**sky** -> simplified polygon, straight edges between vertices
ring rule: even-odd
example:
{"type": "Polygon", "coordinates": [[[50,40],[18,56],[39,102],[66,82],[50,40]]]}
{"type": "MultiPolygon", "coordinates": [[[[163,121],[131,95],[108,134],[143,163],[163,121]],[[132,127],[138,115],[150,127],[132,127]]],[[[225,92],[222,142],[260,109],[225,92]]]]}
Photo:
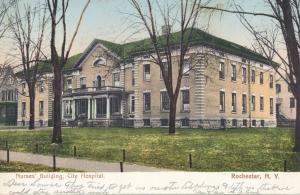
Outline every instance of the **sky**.
{"type": "MultiPolygon", "coordinates": [[[[92,40],[96,38],[110,41],[118,43],[122,43],[141,39],[147,37],[147,34],[142,32],[135,34],[136,29],[133,25],[137,20],[131,14],[135,12],[128,0],[92,0],[85,14],[77,36],[70,54],[72,55],[83,52],[86,47],[90,44],[92,40]]],[[[222,13],[224,14],[214,14],[209,24],[208,32],[214,35],[250,48],[253,42],[253,38],[242,25],[236,15],[222,13]]],[[[67,29],[68,37],[71,37],[79,17],[81,11],[85,4],[86,0],[70,0],[70,6],[67,13],[67,29]]],[[[15,46],[9,38],[1,40],[0,49],[0,64],[11,58],[10,53],[15,50],[15,46]]],[[[260,0],[254,0],[248,1],[244,0],[240,0],[241,5],[249,10],[264,10],[260,0]]],[[[230,4],[230,0],[215,0],[215,2],[221,6],[226,7],[230,4]]],[[[173,2],[176,0],[152,0],[158,2],[162,7],[165,6],[166,2],[173,2]]],[[[20,2],[34,5],[40,0],[23,0],[20,2]]],[[[207,19],[201,16],[202,20],[200,19],[197,26],[200,27],[207,23],[207,19]]],[[[261,25],[263,21],[254,19],[253,20],[257,25],[261,25]]],[[[10,35],[8,31],[7,38],[10,35]]]]}

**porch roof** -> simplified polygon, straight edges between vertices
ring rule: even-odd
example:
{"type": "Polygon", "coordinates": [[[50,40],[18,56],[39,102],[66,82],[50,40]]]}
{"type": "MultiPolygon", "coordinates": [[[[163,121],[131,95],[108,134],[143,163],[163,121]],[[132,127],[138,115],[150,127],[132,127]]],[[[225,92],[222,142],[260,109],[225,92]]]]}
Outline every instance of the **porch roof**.
{"type": "Polygon", "coordinates": [[[69,89],[64,91],[63,93],[63,97],[71,97],[80,96],[84,96],[88,95],[89,96],[106,95],[112,95],[110,94],[119,95],[123,95],[127,94],[124,89],[123,87],[107,86],[105,86],[100,88],[96,87],[91,87],[83,88],[69,89]]]}

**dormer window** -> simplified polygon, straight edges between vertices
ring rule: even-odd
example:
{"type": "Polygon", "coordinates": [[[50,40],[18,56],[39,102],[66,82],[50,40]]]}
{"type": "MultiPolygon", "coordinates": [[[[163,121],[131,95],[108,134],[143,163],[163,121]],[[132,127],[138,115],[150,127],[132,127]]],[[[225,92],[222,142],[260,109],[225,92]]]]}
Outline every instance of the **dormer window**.
{"type": "Polygon", "coordinates": [[[102,65],[106,65],[106,60],[103,58],[98,58],[94,60],[93,65],[94,67],[98,67],[102,65]]]}

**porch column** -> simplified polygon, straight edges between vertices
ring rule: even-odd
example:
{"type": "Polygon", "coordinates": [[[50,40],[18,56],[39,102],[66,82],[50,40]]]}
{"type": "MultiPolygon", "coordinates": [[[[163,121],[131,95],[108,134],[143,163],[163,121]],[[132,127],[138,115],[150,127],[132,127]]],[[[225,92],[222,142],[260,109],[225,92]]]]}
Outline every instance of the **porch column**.
{"type": "Polygon", "coordinates": [[[93,99],[94,104],[93,102],[94,107],[93,111],[94,109],[94,113],[93,116],[95,120],[97,116],[97,103],[96,99],[93,99]]]}
{"type": "Polygon", "coordinates": [[[65,109],[64,110],[65,106],[65,102],[63,99],[61,105],[62,105],[61,108],[61,115],[62,119],[65,119],[64,115],[65,109]]]}
{"type": "Polygon", "coordinates": [[[107,103],[106,108],[107,106],[106,114],[106,118],[109,119],[110,119],[110,97],[108,94],[107,99],[107,103]]]}
{"type": "Polygon", "coordinates": [[[91,106],[90,108],[91,104],[90,103],[91,99],[89,97],[88,100],[88,106],[87,119],[90,119],[91,106]]]}
{"type": "Polygon", "coordinates": [[[72,106],[71,104],[72,110],[72,119],[75,120],[75,111],[76,113],[75,108],[75,100],[72,100],[72,106]]]}

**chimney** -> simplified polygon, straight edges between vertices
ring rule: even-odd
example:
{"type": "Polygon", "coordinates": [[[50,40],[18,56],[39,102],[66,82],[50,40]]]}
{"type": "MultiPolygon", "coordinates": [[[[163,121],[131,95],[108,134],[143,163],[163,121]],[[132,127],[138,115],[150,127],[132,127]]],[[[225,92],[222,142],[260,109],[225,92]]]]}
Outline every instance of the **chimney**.
{"type": "Polygon", "coordinates": [[[172,26],[168,25],[164,25],[161,27],[162,33],[162,35],[168,35],[166,34],[171,33],[171,30],[172,26]]]}

